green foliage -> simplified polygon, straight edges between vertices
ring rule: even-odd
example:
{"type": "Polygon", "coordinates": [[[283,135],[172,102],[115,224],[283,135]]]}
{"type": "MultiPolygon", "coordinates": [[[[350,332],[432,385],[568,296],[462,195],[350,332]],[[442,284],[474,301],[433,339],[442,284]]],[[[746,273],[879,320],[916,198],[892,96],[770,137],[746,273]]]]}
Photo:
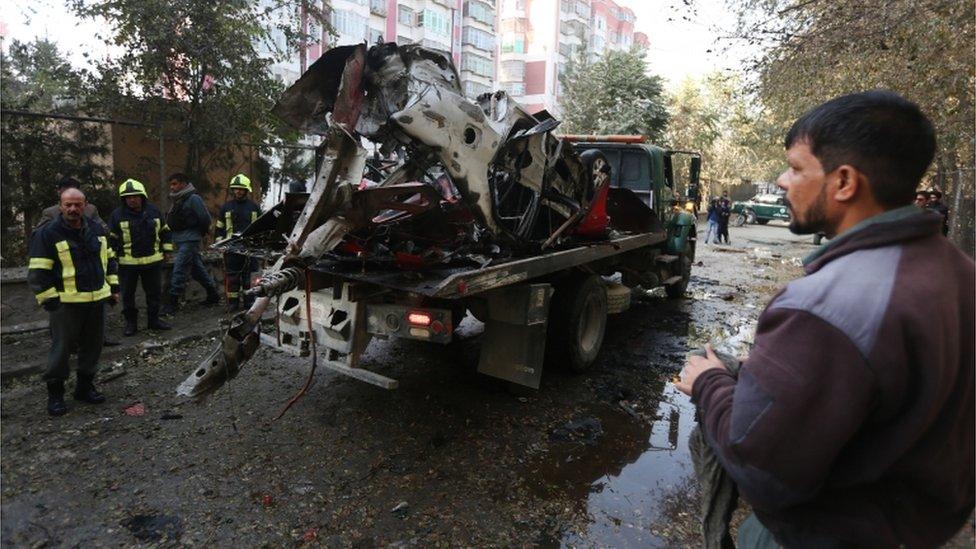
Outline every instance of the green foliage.
{"type": "MultiPolygon", "coordinates": [[[[929,183],[942,188],[959,213],[954,232],[972,236],[973,144],[976,137],[976,59],[974,55],[974,31],[976,16],[973,3],[954,0],[895,0],[883,2],[865,2],[858,0],[729,0],[738,17],[737,37],[760,49],[750,68],[756,76],[755,89],[757,97],[768,110],[765,120],[779,129],[780,136],[806,110],[837,95],[877,88],[892,89],[918,104],[936,126],[939,151],[929,183]]],[[[961,243],[965,249],[972,250],[972,240],[961,243]]]]}
{"type": "MultiPolygon", "coordinates": [[[[162,3],[155,0],[74,0],[74,10],[83,17],[104,18],[112,32],[102,38],[120,54],[95,64],[97,78],[92,79],[92,102],[108,114],[140,119],[154,124],[165,120],[167,136],[175,130],[175,137],[187,145],[187,153],[182,166],[175,167],[189,173],[204,192],[214,183],[207,180],[207,172],[216,167],[225,167],[232,160],[227,146],[236,143],[266,142],[276,139],[281,130],[270,111],[284,87],[270,74],[269,65],[295,47],[304,37],[294,30],[304,1],[283,1],[265,9],[248,0],[223,0],[212,2],[177,0],[162,3]]],[[[322,13],[309,2],[307,13],[321,21],[322,13]]]]}
{"type": "Polygon", "coordinates": [[[608,51],[594,60],[585,49],[581,49],[572,57],[560,79],[564,91],[559,101],[563,112],[563,131],[568,133],[617,134],[641,134],[654,141],[661,137],[668,122],[668,113],[664,103],[661,77],[649,74],[644,49],[637,45],[626,51],[608,51]]]}
{"type": "MultiPolygon", "coordinates": [[[[0,124],[0,178],[3,182],[0,200],[0,219],[4,233],[2,240],[2,254],[6,264],[20,264],[25,256],[26,241],[39,217],[42,209],[56,203],[55,183],[63,176],[72,176],[84,183],[84,190],[94,199],[96,189],[104,185],[105,171],[98,158],[106,152],[100,125],[95,124],[7,114],[0,124]]],[[[0,105],[4,110],[72,113],[75,109],[69,105],[75,102],[81,87],[81,76],[71,68],[53,43],[44,39],[29,43],[11,42],[8,54],[0,53],[3,85],[0,89],[0,105]]]]}

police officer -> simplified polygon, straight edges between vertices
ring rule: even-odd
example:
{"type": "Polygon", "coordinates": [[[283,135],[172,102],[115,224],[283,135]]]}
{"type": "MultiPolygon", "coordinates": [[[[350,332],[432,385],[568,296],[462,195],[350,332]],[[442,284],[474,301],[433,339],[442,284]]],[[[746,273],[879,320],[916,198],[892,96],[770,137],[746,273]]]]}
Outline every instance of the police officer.
{"type": "Polygon", "coordinates": [[[38,301],[48,313],[52,343],[48,356],[48,366],[43,378],[46,382],[48,393],[48,413],[53,416],[63,415],[67,410],[64,400],[64,383],[70,372],[68,361],[72,349],[78,349],[77,384],[73,395],[75,399],[95,404],[104,402],[105,397],[93,386],[103,342],[104,302],[108,300],[114,303],[118,301],[118,283],[116,258],[107,241],[107,234],[103,227],[82,215],[87,203],[85,196],[79,189],[70,188],[61,193],[59,217],[41,227],[33,235],[30,244],[28,282],[38,301]]]}
{"type": "Polygon", "coordinates": [[[169,229],[157,207],[150,203],[144,185],[135,179],[128,179],[119,186],[119,195],[124,203],[110,215],[109,224],[113,247],[117,255],[123,306],[122,312],[125,320],[123,336],[133,336],[138,330],[138,311],[135,301],[135,292],[140,279],[145,294],[149,330],[169,330],[171,326],[159,318],[162,280],[162,265],[165,252],[173,252],[169,229]]]}
{"type": "MultiPolygon", "coordinates": [[[[248,199],[248,194],[252,192],[251,182],[249,178],[243,174],[237,174],[230,180],[229,187],[233,197],[222,206],[216,221],[216,236],[217,240],[229,237],[246,229],[261,213],[258,205],[248,199]]],[[[234,311],[239,308],[241,291],[249,288],[251,275],[257,268],[255,260],[240,254],[228,252],[224,255],[225,271],[225,289],[228,303],[227,310],[234,311]]],[[[251,299],[246,299],[244,305],[249,307],[251,299]]]]}

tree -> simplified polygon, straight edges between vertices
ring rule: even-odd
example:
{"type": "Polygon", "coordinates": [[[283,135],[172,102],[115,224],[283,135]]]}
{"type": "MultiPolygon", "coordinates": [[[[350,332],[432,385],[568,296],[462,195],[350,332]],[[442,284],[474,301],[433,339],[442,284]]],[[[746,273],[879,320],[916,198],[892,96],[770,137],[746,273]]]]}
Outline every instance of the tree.
{"type": "MultiPolygon", "coordinates": [[[[104,168],[98,162],[98,156],[107,152],[102,140],[102,128],[98,124],[25,116],[7,113],[0,124],[0,176],[3,182],[0,200],[0,220],[3,228],[2,255],[8,263],[19,264],[25,256],[26,241],[38,219],[41,210],[55,202],[54,193],[55,184],[62,176],[74,176],[86,184],[86,191],[92,199],[91,189],[103,186],[104,168]]],[[[53,43],[42,39],[31,43],[11,42],[8,55],[0,52],[3,85],[0,89],[0,105],[5,110],[49,113],[59,109],[69,115],[76,110],[71,106],[81,90],[81,77],[66,61],[53,43]]]]}
{"type": "Polygon", "coordinates": [[[766,114],[744,90],[739,76],[713,73],[699,78],[687,78],[669,97],[671,116],[665,140],[672,148],[697,150],[703,154],[702,181],[709,194],[714,196],[724,190],[731,190],[744,182],[773,181],[782,168],[781,136],[775,134],[776,130],[764,122],[766,114]]]}
{"type": "Polygon", "coordinates": [[[649,74],[644,49],[636,45],[627,51],[608,51],[593,60],[585,48],[580,49],[573,55],[559,80],[564,90],[559,102],[563,112],[563,129],[568,133],[620,134],[642,134],[653,140],[659,139],[668,123],[668,114],[664,103],[661,77],[649,74]]]}
{"type": "Polygon", "coordinates": [[[811,107],[838,95],[875,88],[889,88],[917,103],[935,124],[939,148],[929,182],[943,189],[955,213],[952,233],[965,251],[973,252],[973,144],[976,137],[976,67],[974,56],[974,3],[951,0],[894,0],[883,2],[865,2],[858,0],[730,0],[738,19],[735,37],[760,49],[750,68],[755,76],[754,89],[758,100],[768,108],[768,121],[778,126],[784,135],[790,123],[811,107]]]}
{"type": "Polygon", "coordinates": [[[294,20],[308,13],[321,23],[323,14],[313,3],[302,0],[283,1],[265,9],[248,0],[221,0],[214,2],[179,0],[161,3],[155,0],[74,0],[74,9],[80,16],[105,19],[112,31],[103,39],[122,53],[111,59],[95,63],[97,77],[92,78],[93,103],[109,114],[138,118],[150,123],[175,122],[176,138],[186,144],[186,155],[181,169],[190,174],[207,190],[207,173],[212,165],[229,162],[229,146],[236,143],[263,142],[279,136],[279,125],[270,112],[283,87],[270,73],[269,65],[308,38],[301,32],[284,32],[284,42],[275,38],[276,32],[296,28],[294,20]],[[272,10],[284,11],[286,17],[272,17],[272,10]]]}

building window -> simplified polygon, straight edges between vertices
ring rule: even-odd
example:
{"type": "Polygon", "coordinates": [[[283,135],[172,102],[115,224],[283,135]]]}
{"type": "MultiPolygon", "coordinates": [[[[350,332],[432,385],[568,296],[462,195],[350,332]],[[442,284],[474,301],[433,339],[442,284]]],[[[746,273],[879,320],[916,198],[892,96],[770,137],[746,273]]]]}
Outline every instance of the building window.
{"type": "Polygon", "coordinates": [[[451,25],[447,16],[443,12],[427,9],[423,13],[422,26],[428,31],[445,36],[450,34],[450,30],[451,25]]]}
{"type": "Polygon", "coordinates": [[[468,97],[475,98],[482,94],[487,93],[492,91],[490,87],[473,81],[464,81],[463,88],[464,94],[468,97]]]}
{"type": "Polygon", "coordinates": [[[525,70],[525,65],[523,61],[513,60],[508,61],[503,61],[501,64],[501,79],[505,81],[520,81],[524,80],[525,70]]]}
{"type": "Polygon", "coordinates": [[[398,5],[398,12],[397,17],[398,23],[405,25],[409,27],[414,27],[414,10],[408,7],[402,5],[398,5]]]}
{"type": "Polygon", "coordinates": [[[358,14],[344,10],[333,10],[330,15],[330,21],[334,29],[339,35],[357,40],[361,40],[367,37],[368,21],[366,18],[358,14]]]}
{"type": "Polygon", "coordinates": [[[386,4],[386,0],[369,0],[369,7],[370,13],[381,16],[387,16],[386,4]]]}
{"type": "Polygon", "coordinates": [[[525,53],[525,39],[524,35],[518,34],[510,34],[505,36],[502,38],[501,53],[525,53]]]}
{"type": "Polygon", "coordinates": [[[586,4],[582,2],[577,2],[575,6],[576,11],[577,15],[589,20],[590,14],[590,7],[586,4]]]}
{"type": "Polygon", "coordinates": [[[606,22],[604,18],[602,17],[596,17],[595,21],[597,30],[598,30],[602,31],[606,29],[606,22]]]}
{"type": "Polygon", "coordinates": [[[601,36],[593,35],[593,48],[596,53],[599,53],[603,51],[605,44],[604,40],[601,36]]]}
{"type": "Polygon", "coordinates": [[[462,65],[462,70],[470,71],[478,75],[484,76],[492,79],[494,75],[494,63],[490,59],[477,55],[469,53],[463,53],[461,57],[462,65]]]}
{"type": "Polygon", "coordinates": [[[524,83],[518,82],[513,82],[511,83],[507,83],[503,85],[503,89],[507,93],[512,96],[523,96],[525,93],[525,87],[524,83]]]}
{"type": "Polygon", "coordinates": [[[462,34],[462,43],[487,51],[494,51],[494,36],[491,34],[482,30],[471,27],[464,27],[462,34]]]}
{"type": "Polygon", "coordinates": [[[382,32],[378,30],[374,29],[369,29],[369,44],[375,44],[382,41],[382,32]]]}
{"type": "Polygon", "coordinates": [[[475,0],[465,0],[463,10],[463,14],[488,25],[494,26],[495,20],[495,14],[492,7],[482,2],[475,0]]]}

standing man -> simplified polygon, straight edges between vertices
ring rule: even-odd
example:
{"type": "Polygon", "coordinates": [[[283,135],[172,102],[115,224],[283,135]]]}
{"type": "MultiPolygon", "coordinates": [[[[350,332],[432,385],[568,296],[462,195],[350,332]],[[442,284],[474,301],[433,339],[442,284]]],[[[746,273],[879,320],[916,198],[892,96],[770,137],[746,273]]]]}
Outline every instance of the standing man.
{"type": "MultiPolygon", "coordinates": [[[[248,199],[248,194],[252,192],[251,180],[243,174],[237,174],[230,180],[229,187],[233,197],[223,205],[217,218],[215,235],[218,240],[229,237],[246,229],[261,213],[258,205],[248,199]]],[[[255,260],[237,253],[228,252],[224,254],[225,277],[225,286],[228,312],[236,311],[240,304],[240,291],[250,288],[251,273],[258,269],[255,260]]],[[[244,305],[246,309],[254,298],[246,299],[244,305]]]]}
{"type": "Polygon", "coordinates": [[[61,195],[59,217],[41,227],[33,235],[30,243],[28,281],[39,303],[48,311],[52,344],[48,354],[48,366],[43,378],[47,384],[48,396],[47,411],[52,416],[61,416],[68,410],[64,401],[64,383],[70,373],[68,359],[73,349],[78,348],[77,384],[73,395],[75,399],[95,404],[104,402],[105,397],[93,386],[103,342],[105,300],[118,301],[118,282],[115,256],[108,244],[106,233],[103,228],[83,215],[87,202],[84,194],[77,188],[68,188],[61,195]]]}
{"type": "Polygon", "coordinates": [[[718,239],[720,243],[724,236],[725,244],[730,244],[729,231],[729,222],[731,214],[731,203],[728,197],[728,191],[723,191],[722,196],[719,201],[718,207],[719,217],[719,226],[718,239]]]}
{"type": "Polygon", "coordinates": [[[150,202],[143,183],[129,178],[119,186],[119,195],[124,203],[112,212],[109,222],[110,232],[113,237],[113,247],[118,258],[123,307],[122,312],[125,319],[124,336],[133,336],[138,330],[138,311],[135,301],[135,293],[140,279],[145,294],[149,329],[158,330],[169,330],[171,326],[159,318],[160,309],[162,266],[165,252],[170,252],[174,249],[170,239],[170,230],[163,220],[161,212],[150,202]]]}
{"type": "Polygon", "coordinates": [[[690,357],[675,386],[696,403],[705,439],[754,512],[739,528],[739,547],[938,546],[952,537],[966,522],[974,506],[974,453],[976,365],[974,358],[974,263],[940,234],[941,218],[912,206],[915,189],[934,155],[935,141],[932,125],[916,105],[890,91],[873,91],[838,97],[806,113],[792,127],[785,140],[789,167],[776,182],[785,191],[794,218],[789,227],[796,235],[823,231],[832,240],[805,259],[805,274],[776,295],[761,315],[753,349],[735,377],[708,347],[707,357],[690,357]]]}
{"type": "Polygon", "coordinates": [[[215,281],[203,261],[200,252],[200,244],[203,237],[209,230],[211,218],[202,200],[195,192],[195,188],[183,173],[174,173],[169,177],[170,197],[172,205],[166,217],[166,223],[172,232],[172,240],[176,253],[167,300],[160,314],[171,315],[175,313],[190,276],[205,288],[207,296],[203,303],[207,305],[218,304],[220,298],[215,281]]]}
{"type": "MultiPolygon", "coordinates": [[[[61,213],[60,208],[60,196],[63,191],[69,188],[80,189],[80,182],[76,179],[69,176],[65,176],[56,183],[55,189],[58,199],[57,203],[42,210],[41,216],[37,224],[34,229],[34,233],[43,225],[59,217],[61,213]]],[[[94,204],[86,203],[83,213],[84,217],[99,225],[107,232],[108,228],[104,221],[100,218],[97,208],[94,204]]],[[[111,338],[107,330],[103,329],[104,346],[117,346],[121,342],[111,338]]],[[[103,317],[107,323],[108,316],[107,311],[103,317]]]]}
{"type": "Polygon", "coordinates": [[[707,211],[707,223],[708,225],[705,240],[706,244],[712,243],[712,239],[714,238],[714,243],[719,243],[719,236],[720,216],[718,202],[718,198],[711,198],[707,211]]]}
{"type": "Polygon", "coordinates": [[[949,216],[949,208],[942,203],[942,192],[937,189],[933,188],[928,191],[928,202],[927,207],[942,216],[943,221],[942,228],[942,234],[947,236],[949,228],[949,224],[948,220],[949,216]]]}

